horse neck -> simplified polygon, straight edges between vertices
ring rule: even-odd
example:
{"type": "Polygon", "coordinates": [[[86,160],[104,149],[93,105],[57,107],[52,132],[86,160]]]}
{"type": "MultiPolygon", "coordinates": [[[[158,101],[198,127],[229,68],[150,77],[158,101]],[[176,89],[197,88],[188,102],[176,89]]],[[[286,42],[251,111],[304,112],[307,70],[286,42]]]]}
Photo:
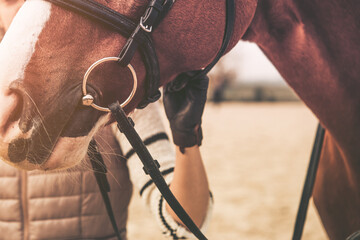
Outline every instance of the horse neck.
{"type": "Polygon", "coordinates": [[[360,6],[356,1],[348,1],[332,0],[328,1],[312,0],[297,1],[283,0],[279,1],[261,0],[253,21],[246,35],[246,39],[257,43],[269,58],[296,93],[315,114],[327,130],[336,141],[348,159],[354,159],[353,164],[357,165],[360,150],[356,147],[360,142],[360,128],[358,124],[360,120],[358,104],[360,99],[355,91],[360,88],[360,73],[356,67],[360,64],[360,50],[356,48],[360,34],[357,30],[359,25],[357,19],[360,6]]]}

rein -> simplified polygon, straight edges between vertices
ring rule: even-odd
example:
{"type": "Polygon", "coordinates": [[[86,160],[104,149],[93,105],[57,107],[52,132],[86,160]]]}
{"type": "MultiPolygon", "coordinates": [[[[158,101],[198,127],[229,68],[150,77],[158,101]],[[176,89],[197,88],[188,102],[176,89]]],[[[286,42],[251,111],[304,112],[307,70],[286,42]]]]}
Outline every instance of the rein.
{"type": "Polygon", "coordinates": [[[303,190],[299,206],[293,233],[292,240],[300,240],[302,236],[303,230],[305,223],[309,202],[310,198],[311,198],[315,181],[316,175],[321,154],[321,150],[323,145],[325,130],[319,122],[317,129],[313,147],[308,168],[303,188],[303,190]]]}
{"type": "MultiPolygon", "coordinates": [[[[150,33],[154,30],[170,10],[176,0],[151,0],[139,22],[135,23],[123,15],[111,9],[92,0],[46,0],[65,9],[78,13],[99,23],[119,33],[128,38],[118,57],[111,57],[98,60],[88,69],[83,78],[83,94],[82,103],[87,106],[91,106],[100,111],[111,112],[118,124],[118,128],[125,135],[142,162],[144,166],[145,173],[149,175],[169,205],[188,229],[199,239],[203,240],[207,239],[182,207],[170,190],[159,170],[159,163],[154,160],[134,128],[134,124],[131,118],[127,117],[122,107],[129,103],[134,95],[137,87],[137,80],[136,73],[130,62],[137,50],[139,50],[146,69],[146,96],[136,108],[145,108],[149,103],[157,101],[160,97],[159,84],[160,75],[159,64],[150,33]],[[121,105],[117,102],[110,105],[109,108],[100,107],[94,103],[94,99],[91,95],[87,94],[86,87],[87,79],[92,70],[97,66],[105,61],[117,61],[120,66],[129,68],[132,74],[134,83],[132,91],[130,95],[121,105]]],[[[95,176],[111,223],[117,238],[120,240],[121,238],[113,212],[108,194],[110,187],[106,175],[107,170],[104,162],[94,140],[90,142],[88,154],[93,167],[95,176]]],[[[226,0],[226,25],[222,45],[215,58],[205,69],[199,70],[195,76],[189,79],[185,79],[186,82],[202,75],[206,75],[217,62],[226,50],[230,42],[233,31],[235,19],[235,4],[234,0],[226,0]]],[[[180,85],[184,84],[184,78],[175,78],[174,84],[180,85]]]]}

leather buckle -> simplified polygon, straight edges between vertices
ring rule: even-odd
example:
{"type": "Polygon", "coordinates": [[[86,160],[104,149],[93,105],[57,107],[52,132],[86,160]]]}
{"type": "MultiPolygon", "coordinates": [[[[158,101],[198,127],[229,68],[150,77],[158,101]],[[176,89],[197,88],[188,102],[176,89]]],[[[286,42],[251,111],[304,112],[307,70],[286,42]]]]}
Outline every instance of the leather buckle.
{"type": "Polygon", "coordinates": [[[140,19],[140,26],[144,31],[149,33],[153,31],[152,30],[153,27],[148,25],[144,25],[144,19],[142,16],[140,19]]]}

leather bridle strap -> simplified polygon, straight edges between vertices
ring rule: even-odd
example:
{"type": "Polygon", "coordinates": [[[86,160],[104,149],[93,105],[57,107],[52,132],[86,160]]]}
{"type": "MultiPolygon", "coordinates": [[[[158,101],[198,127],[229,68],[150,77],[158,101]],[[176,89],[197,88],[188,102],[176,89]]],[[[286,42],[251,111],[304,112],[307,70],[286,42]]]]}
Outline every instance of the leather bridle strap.
{"type": "Polygon", "coordinates": [[[207,239],[196,225],[189,216],[180,204],[172,193],[166,183],[159,169],[159,163],[155,160],[154,160],[141,139],[134,128],[134,122],[129,118],[128,118],[118,102],[117,102],[110,105],[109,107],[113,116],[118,124],[118,128],[126,137],[134,150],[143,164],[145,173],[149,175],[160,192],[169,205],[184,224],[198,239],[203,240],[207,239]]]}
{"type": "MultiPolygon", "coordinates": [[[[174,4],[175,0],[151,0],[146,9],[137,26],[128,39],[126,43],[122,49],[119,55],[119,63],[124,67],[128,65],[136,52],[140,43],[137,39],[138,35],[142,34],[149,35],[157,26],[170,10],[174,4]]],[[[158,88],[160,87],[159,84],[156,85],[149,83],[145,90],[149,89],[149,92],[153,94],[145,100],[138,104],[137,108],[141,109],[146,107],[149,103],[157,101],[160,98],[161,94],[158,88]]],[[[157,70],[159,71],[159,67],[157,70]]]]}
{"type": "Polygon", "coordinates": [[[138,48],[146,70],[146,82],[145,93],[146,97],[140,102],[137,108],[144,108],[148,104],[159,99],[161,95],[158,89],[159,87],[160,73],[158,60],[151,36],[148,32],[144,30],[140,25],[152,27],[152,31],[157,25],[163,19],[171,8],[175,0],[154,0],[150,2],[142,18],[142,21],[137,24],[125,16],[93,0],[46,0],[65,9],[78,13],[103,25],[110,29],[119,33],[125,37],[129,38],[126,44],[121,51],[120,56],[120,64],[126,66],[127,64],[132,58],[138,48]],[[162,11],[157,11],[161,8],[158,6],[162,6],[162,11]]]}
{"type": "MultiPolygon", "coordinates": [[[[233,35],[233,33],[235,22],[235,15],[236,11],[235,6],[235,1],[233,0],[227,0],[226,3],[226,22],[224,34],[222,44],[216,56],[210,64],[201,71],[201,75],[205,75],[209,73],[209,72],[216,64],[224,54],[230,43],[230,41],[233,35]]],[[[194,76],[194,79],[200,78],[200,74],[196,76],[194,76]]]]}
{"type": "Polygon", "coordinates": [[[116,236],[118,240],[121,240],[120,232],[117,226],[116,221],[108,193],[110,192],[110,185],[107,178],[106,173],[107,175],[107,169],[99,150],[95,140],[93,139],[92,139],[89,145],[89,147],[87,153],[92,166],[93,172],[100,190],[101,195],[106,208],[107,213],[112,226],[114,230],[116,236]]]}
{"type": "Polygon", "coordinates": [[[124,67],[128,65],[133,57],[140,43],[137,39],[139,34],[144,34],[146,35],[152,32],[161,20],[171,8],[174,2],[173,0],[152,0],[149,4],[135,29],[132,33],[130,37],[127,41],[125,45],[122,49],[119,55],[119,63],[124,67]]]}
{"type": "Polygon", "coordinates": [[[305,181],[298,211],[297,215],[292,239],[295,240],[300,240],[302,236],[303,230],[305,223],[309,202],[310,198],[311,198],[315,181],[322,148],[325,134],[325,130],[319,122],[312,151],[309,164],[305,181]]]}

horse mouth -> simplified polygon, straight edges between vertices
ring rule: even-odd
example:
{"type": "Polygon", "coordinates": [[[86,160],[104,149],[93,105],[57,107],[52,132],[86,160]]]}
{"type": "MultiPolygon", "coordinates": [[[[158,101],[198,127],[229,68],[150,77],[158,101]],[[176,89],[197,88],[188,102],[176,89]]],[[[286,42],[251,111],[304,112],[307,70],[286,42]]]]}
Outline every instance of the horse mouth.
{"type": "Polygon", "coordinates": [[[27,170],[41,169],[46,163],[50,158],[55,149],[58,144],[59,139],[55,139],[55,141],[47,140],[42,139],[40,134],[41,130],[35,129],[33,134],[28,138],[19,138],[14,140],[9,143],[8,148],[8,159],[11,165],[13,165],[16,167],[27,170]]]}
{"type": "Polygon", "coordinates": [[[75,137],[60,137],[56,139],[56,142],[52,143],[47,143],[31,138],[25,139],[23,138],[17,139],[10,143],[8,147],[8,156],[11,165],[14,165],[15,167],[27,170],[33,170],[37,169],[42,170],[46,170],[62,169],[70,167],[81,161],[85,156],[87,151],[87,147],[92,137],[91,136],[75,137]]]}
{"type": "Polygon", "coordinates": [[[20,138],[11,142],[8,147],[8,157],[11,163],[17,167],[23,169],[29,170],[38,169],[42,169],[46,164],[51,157],[58,144],[59,139],[57,139],[55,144],[47,144],[42,143],[40,144],[32,138],[20,138]]]}
{"type": "Polygon", "coordinates": [[[39,169],[47,171],[52,170],[59,170],[69,168],[81,162],[85,157],[88,150],[88,146],[92,136],[84,136],[82,137],[73,138],[63,137],[59,138],[56,144],[48,157],[39,167],[39,169]]]}
{"type": "Polygon", "coordinates": [[[73,166],[83,160],[86,155],[89,142],[97,130],[109,120],[109,115],[96,116],[91,108],[86,108],[79,111],[75,111],[69,118],[67,122],[61,130],[56,131],[56,127],[52,128],[53,129],[46,128],[42,125],[33,127],[31,136],[24,138],[19,138],[15,139],[8,144],[7,155],[8,159],[7,162],[16,167],[27,170],[33,170],[37,169],[44,170],[55,170],[68,168],[73,166]],[[89,116],[95,117],[89,121],[89,116]],[[87,119],[86,125],[82,120],[87,119]],[[82,124],[82,128],[78,126],[82,124]]]}

